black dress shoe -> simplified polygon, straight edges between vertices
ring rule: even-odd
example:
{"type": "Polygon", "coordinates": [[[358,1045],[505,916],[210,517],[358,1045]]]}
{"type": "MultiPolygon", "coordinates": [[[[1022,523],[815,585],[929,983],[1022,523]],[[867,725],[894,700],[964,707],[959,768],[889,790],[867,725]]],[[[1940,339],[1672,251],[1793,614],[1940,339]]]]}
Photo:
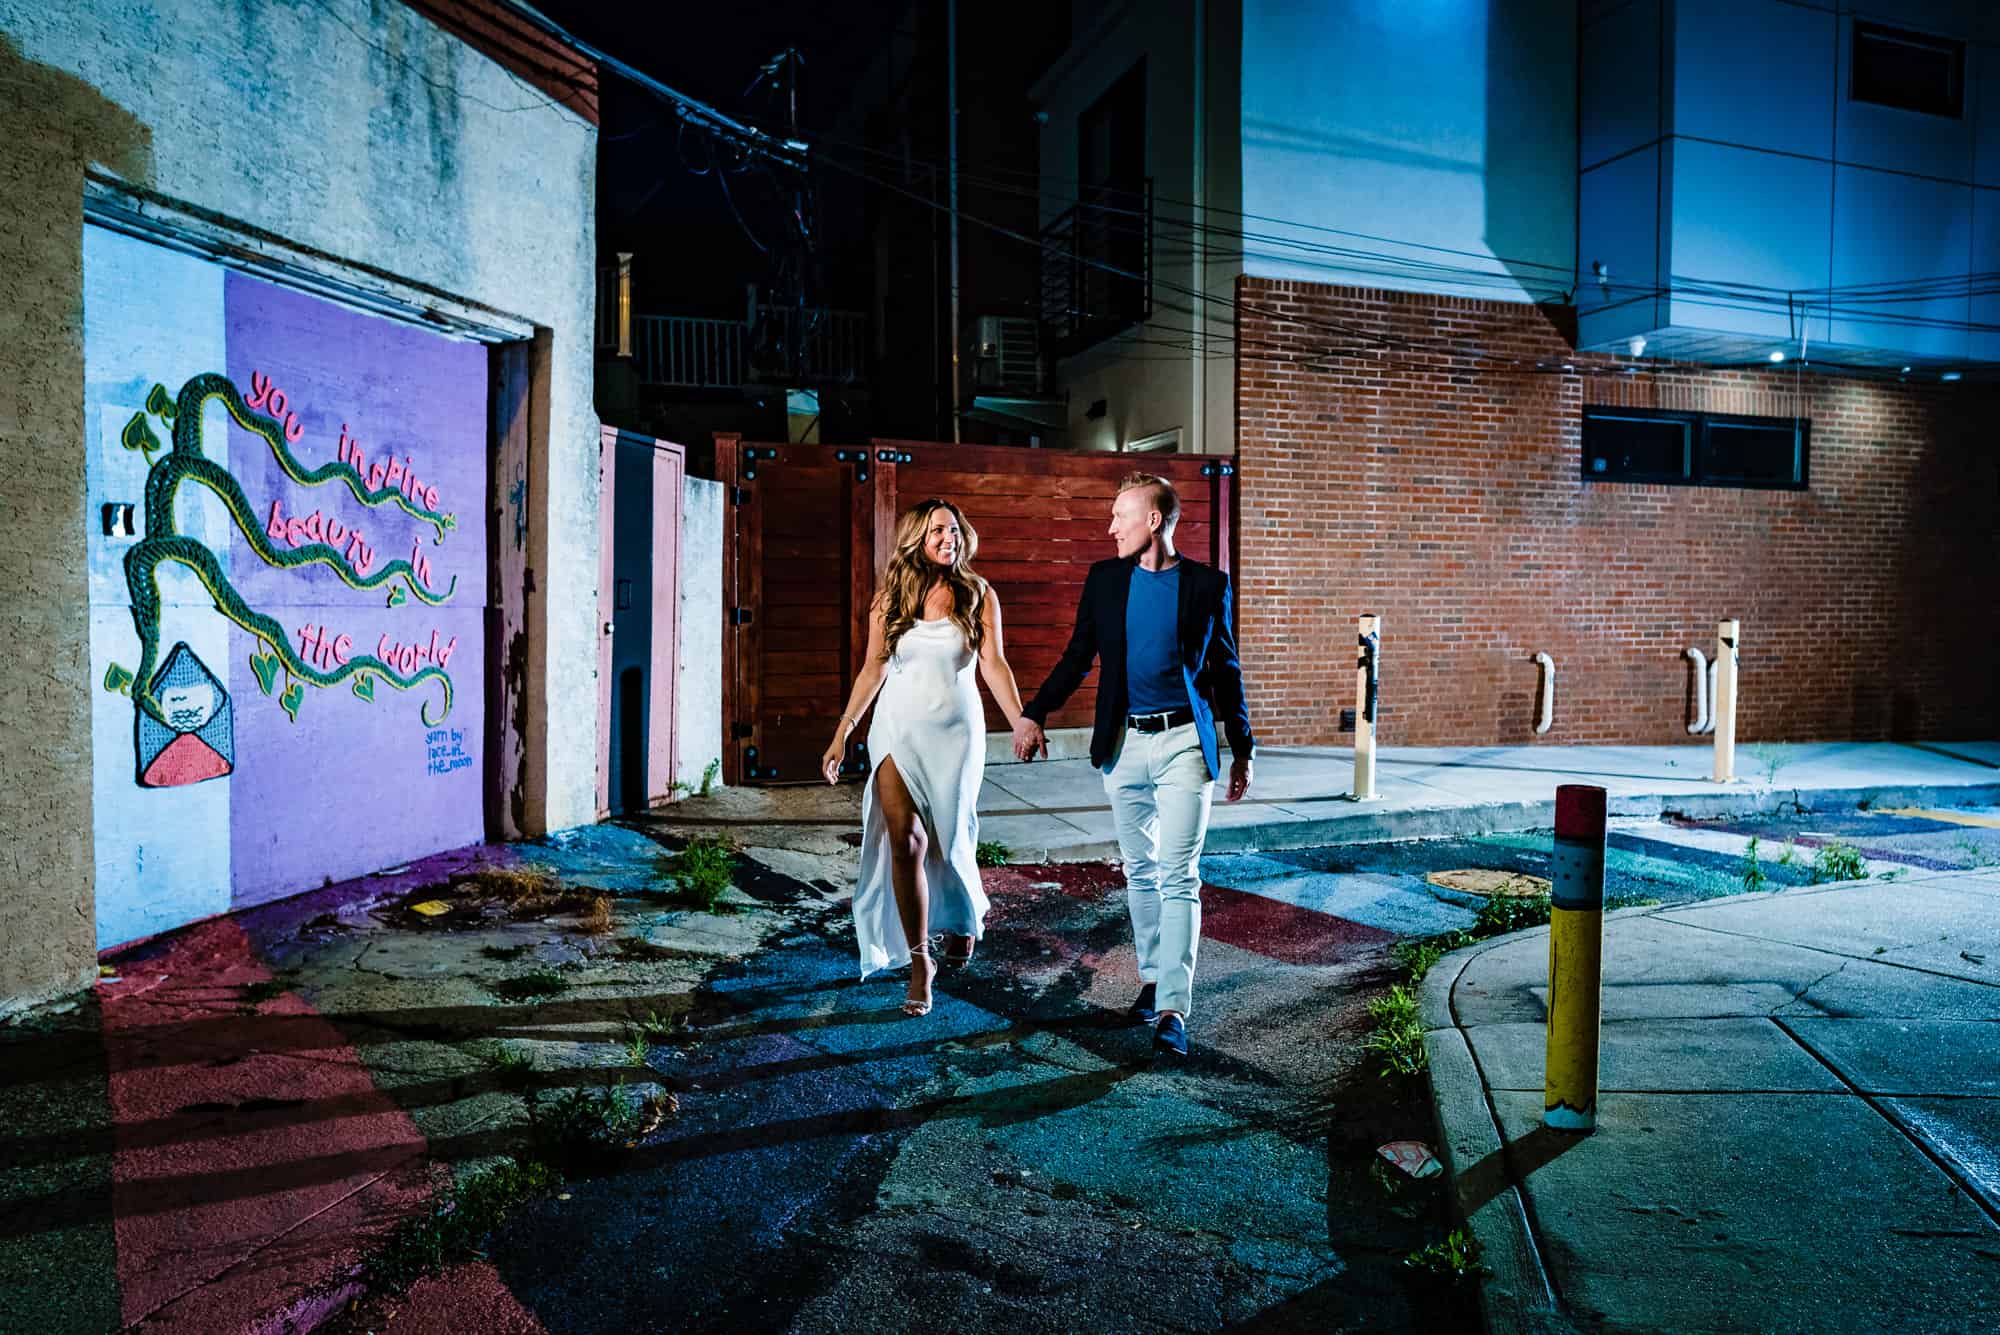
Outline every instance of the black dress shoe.
{"type": "Polygon", "coordinates": [[[1154,1024],[1158,1018],[1156,1007],[1156,983],[1143,983],[1138,996],[1130,1009],[1129,1013],[1134,1023],[1154,1024]]]}
{"type": "Polygon", "coordinates": [[[1155,1030],[1153,1046],[1156,1053],[1185,1059],[1188,1052],[1188,1041],[1184,1022],[1179,1015],[1169,1013],[1160,1019],[1155,1030]]]}

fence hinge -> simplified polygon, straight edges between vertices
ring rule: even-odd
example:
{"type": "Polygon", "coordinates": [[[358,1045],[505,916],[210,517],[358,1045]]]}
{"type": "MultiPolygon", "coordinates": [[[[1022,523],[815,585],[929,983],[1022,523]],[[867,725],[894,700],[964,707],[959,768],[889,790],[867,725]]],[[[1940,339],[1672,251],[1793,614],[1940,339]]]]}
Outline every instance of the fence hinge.
{"type": "Polygon", "coordinates": [[[835,458],[841,462],[853,462],[857,465],[856,474],[857,481],[864,482],[869,478],[868,468],[869,452],[865,449],[841,449],[836,451],[835,458]]]}
{"type": "Polygon", "coordinates": [[[914,456],[908,452],[889,449],[883,449],[876,452],[877,461],[888,463],[907,463],[914,462],[914,456]]]}
{"type": "Polygon", "coordinates": [[[737,625],[746,625],[751,623],[753,615],[752,609],[739,607],[732,610],[730,615],[731,623],[737,625]]]}
{"type": "Polygon", "coordinates": [[[735,487],[732,494],[733,503],[739,506],[748,504],[751,498],[751,492],[745,487],[735,487]]]}
{"type": "Polygon", "coordinates": [[[774,447],[747,447],[741,454],[747,465],[742,472],[742,477],[746,480],[754,480],[756,476],[756,468],[755,461],[761,458],[775,463],[778,459],[778,450],[774,447]]]}
{"type": "Polygon", "coordinates": [[[1230,462],[1216,462],[1203,464],[1200,474],[1205,477],[1216,476],[1233,476],[1236,470],[1234,463],[1230,462]]]}
{"type": "Polygon", "coordinates": [[[732,724],[732,736],[736,739],[745,739],[754,735],[754,727],[751,723],[738,721],[732,724]]]}

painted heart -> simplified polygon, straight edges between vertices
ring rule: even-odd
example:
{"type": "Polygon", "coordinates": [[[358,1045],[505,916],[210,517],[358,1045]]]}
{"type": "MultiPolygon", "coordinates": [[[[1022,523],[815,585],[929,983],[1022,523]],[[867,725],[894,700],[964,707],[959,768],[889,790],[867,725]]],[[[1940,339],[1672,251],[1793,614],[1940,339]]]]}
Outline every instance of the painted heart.
{"type": "Polygon", "coordinates": [[[403,605],[407,600],[407,593],[405,587],[399,583],[391,586],[387,601],[387,605],[392,608],[403,605]]]}
{"type": "Polygon", "coordinates": [[[161,442],[152,430],[143,412],[137,412],[130,419],[121,433],[121,443],[125,449],[141,451],[150,462],[152,454],[164,448],[161,442]]]}
{"type": "Polygon", "coordinates": [[[369,702],[374,700],[374,680],[371,675],[363,673],[357,675],[352,684],[352,691],[355,696],[369,702]]]}
{"type": "Polygon", "coordinates": [[[303,689],[299,682],[293,681],[279,697],[279,702],[285,710],[293,723],[296,723],[297,712],[303,700],[303,689]]]}
{"type": "Polygon", "coordinates": [[[281,661],[275,653],[265,654],[253,653],[250,657],[250,664],[264,694],[269,695],[273,692],[277,676],[281,666],[281,661]]]}
{"type": "Polygon", "coordinates": [[[103,682],[103,688],[111,692],[125,694],[135,679],[131,672],[118,664],[113,663],[108,666],[103,682]]]}

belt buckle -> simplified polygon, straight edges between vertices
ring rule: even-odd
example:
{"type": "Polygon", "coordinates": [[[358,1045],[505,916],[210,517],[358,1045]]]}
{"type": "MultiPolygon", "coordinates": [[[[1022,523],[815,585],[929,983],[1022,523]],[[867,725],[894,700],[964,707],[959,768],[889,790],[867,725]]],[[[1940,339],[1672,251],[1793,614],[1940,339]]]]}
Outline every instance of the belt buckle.
{"type": "Polygon", "coordinates": [[[1173,711],[1162,711],[1145,714],[1135,714],[1131,716],[1132,726],[1143,733],[1153,733],[1166,731],[1166,721],[1173,711]],[[1151,721],[1153,726],[1148,726],[1147,721],[1151,721]]]}

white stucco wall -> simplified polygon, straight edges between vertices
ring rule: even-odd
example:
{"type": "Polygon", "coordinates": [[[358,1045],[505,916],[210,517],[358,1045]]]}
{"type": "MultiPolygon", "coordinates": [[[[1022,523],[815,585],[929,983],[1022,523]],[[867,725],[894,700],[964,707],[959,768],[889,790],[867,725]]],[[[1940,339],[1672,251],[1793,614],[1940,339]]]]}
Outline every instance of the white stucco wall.
{"type": "Polygon", "coordinates": [[[0,624],[13,624],[20,647],[1,697],[1,867],[18,890],[0,899],[0,1009],[75,985],[92,974],[87,596],[83,568],[81,236],[85,170],[93,169],[213,222],[407,289],[424,290],[549,330],[545,400],[547,489],[529,503],[550,542],[535,576],[546,662],[545,699],[594,705],[553,710],[528,768],[542,778],[528,805],[543,828],[593,819],[596,761],[597,426],[590,402],[596,129],[394,0],[71,0],[0,0],[0,116],[10,142],[0,146],[0,253],[9,254],[10,317],[0,324],[0,365],[14,385],[0,405],[0,441],[10,473],[29,456],[46,465],[4,505],[10,535],[0,539],[0,624]]]}
{"type": "Polygon", "coordinates": [[[721,483],[690,477],[684,483],[679,561],[680,603],[677,758],[675,780],[698,792],[711,761],[718,765],[712,784],[721,785],[720,761],[723,741],[722,682],[723,617],[722,550],[726,487],[721,483]]]}

